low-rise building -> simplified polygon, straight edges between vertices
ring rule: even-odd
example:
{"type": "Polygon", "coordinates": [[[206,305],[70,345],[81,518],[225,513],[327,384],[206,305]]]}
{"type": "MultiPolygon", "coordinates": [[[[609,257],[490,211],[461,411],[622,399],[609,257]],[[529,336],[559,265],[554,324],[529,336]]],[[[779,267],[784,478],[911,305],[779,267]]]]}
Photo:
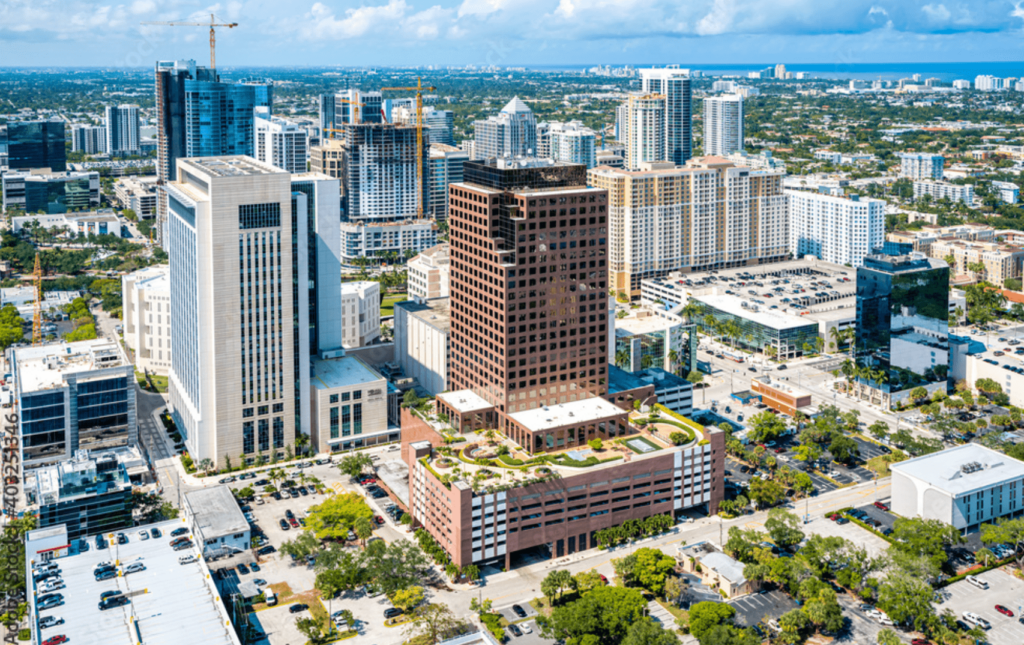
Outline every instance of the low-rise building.
{"type": "Polygon", "coordinates": [[[936,520],[960,530],[976,529],[983,523],[993,523],[997,518],[1019,516],[1024,510],[1024,463],[977,443],[968,443],[891,465],[892,477],[892,512],[901,517],[936,520]]]}
{"type": "Polygon", "coordinates": [[[991,185],[996,192],[1001,202],[1009,204],[1016,204],[1019,200],[1020,190],[1018,185],[1011,182],[993,181],[991,185]]]}
{"type": "Polygon", "coordinates": [[[352,264],[357,257],[382,258],[387,252],[394,252],[399,257],[405,257],[407,251],[419,253],[437,244],[437,224],[431,220],[409,220],[399,222],[366,224],[359,222],[341,222],[341,258],[343,264],[352,264]]]}
{"type": "Polygon", "coordinates": [[[170,282],[168,265],[159,265],[145,268],[122,276],[122,311],[124,342],[134,354],[136,371],[165,375],[169,373],[171,356],[170,328],[170,282]]]}
{"type": "Polygon", "coordinates": [[[37,213],[52,214],[93,209],[100,207],[100,192],[99,173],[94,171],[86,172],[67,171],[63,172],[53,172],[48,168],[23,172],[8,172],[0,176],[0,186],[2,190],[4,211],[19,210],[24,213],[37,213]]]}
{"type": "MultiPolygon", "coordinates": [[[[735,295],[711,295],[696,297],[692,300],[700,310],[696,318],[699,327],[705,327],[704,318],[710,315],[719,323],[736,323],[740,332],[737,337],[728,339],[731,343],[757,351],[765,351],[769,346],[774,356],[781,359],[788,359],[803,355],[807,351],[805,346],[814,344],[819,335],[819,327],[817,323],[804,317],[766,308],[762,305],[752,304],[735,295]]],[[[709,329],[706,333],[718,333],[709,329]]]]}
{"type": "Polygon", "coordinates": [[[693,384],[681,377],[658,367],[649,368],[635,372],[627,372],[610,363],[608,375],[609,385],[608,392],[604,398],[617,405],[632,408],[632,401],[639,400],[642,405],[651,405],[655,402],[678,414],[688,417],[693,413],[693,384]],[[623,393],[631,396],[622,398],[623,393]]]}
{"type": "Polygon", "coordinates": [[[418,301],[413,300],[396,303],[394,310],[395,359],[401,366],[405,375],[416,379],[423,388],[433,396],[448,390],[450,339],[450,299],[445,297],[418,301]]]}
{"type": "Polygon", "coordinates": [[[248,552],[251,548],[250,535],[250,527],[229,487],[225,485],[217,485],[191,491],[182,495],[182,509],[185,519],[195,536],[196,543],[201,546],[203,557],[214,558],[248,552]]]}
{"type": "Polygon", "coordinates": [[[156,217],[157,199],[157,176],[127,176],[118,179],[114,186],[116,197],[122,208],[129,209],[135,212],[138,217],[144,219],[150,219],[156,217]]]}
{"type": "Polygon", "coordinates": [[[1008,278],[1021,278],[1024,262],[1024,249],[1015,246],[993,242],[966,242],[955,239],[940,238],[931,245],[929,256],[940,261],[952,256],[955,261],[951,266],[951,270],[958,276],[970,276],[977,280],[986,280],[996,284],[1001,284],[1008,278]],[[978,271],[978,265],[984,265],[984,271],[978,271]]]}
{"type": "Polygon", "coordinates": [[[747,579],[744,574],[744,565],[707,542],[699,542],[694,544],[680,547],[678,559],[683,570],[700,577],[702,584],[715,590],[720,590],[727,599],[751,593],[755,590],[755,583],[747,579]]]}
{"type": "Polygon", "coordinates": [[[798,412],[810,417],[813,412],[811,405],[811,393],[787,382],[774,379],[767,374],[751,378],[751,391],[761,396],[761,402],[773,410],[791,417],[796,417],[798,412]]]}
{"type": "MultiPolygon", "coordinates": [[[[37,298],[37,292],[34,286],[0,288],[0,307],[10,304],[17,309],[20,317],[27,321],[31,320],[34,314],[34,309],[37,298]]],[[[64,316],[64,309],[77,298],[82,297],[82,292],[76,291],[45,291],[41,309],[44,316],[64,316]]]]}
{"type": "Polygon", "coordinates": [[[373,281],[341,282],[342,330],[342,340],[344,348],[357,348],[371,344],[380,337],[380,307],[381,303],[380,284],[373,281]]]}
{"type": "Polygon", "coordinates": [[[93,235],[104,235],[109,234],[122,237],[121,223],[119,217],[112,212],[100,212],[60,213],[41,215],[25,215],[11,218],[12,230],[17,233],[37,227],[48,230],[65,237],[72,238],[93,235]]]}
{"type": "Polygon", "coordinates": [[[19,435],[24,467],[29,468],[68,459],[80,449],[97,450],[135,445],[138,440],[134,369],[124,356],[118,344],[106,338],[68,343],[62,343],[14,349],[11,361],[13,388],[17,405],[19,435]]]}
{"type": "Polygon", "coordinates": [[[615,345],[615,362],[620,368],[634,372],[651,367],[658,367],[671,371],[679,368],[687,374],[696,368],[696,357],[697,335],[695,325],[686,323],[683,318],[656,306],[645,306],[638,309],[619,309],[626,315],[616,318],[614,323],[615,345]]]}
{"type": "Polygon", "coordinates": [[[449,294],[450,260],[450,251],[448,243],[442,243],[425,250],[409,260],[406,264],[407,275],[408,295],[410,299],[428,300],[439,298],[447,298],[449,294]]]}
{"type": "Polygon", "coordinates": [[[400,440],[399,429],[390,427],[388,419],[387,383],[384,377],[357,357],[344,357],[315,360],[313,364],[314,373],[310,380],[312,388],[312,402],[311,444],[315,452],[341,452],[400,440]]]}
{"type": "Polygon", "coordinates": [[[34,568],[47,563],[58,566],[65,588],[57,592],[61,597],[58,607],[43,610],[38,606],[43,594],[27,594],[28,616],[33,644],[60,634],[69,634],[74,645],[137,645],[141,643],[181,642],[182,638],[206,645],[240,645],[235,629],[246,629],[247,614],[232,612],[230,599],[222,597],[212,574],[202,557],[183,565],[178,560],[185,555],[196,555],[196,548],[174,551],[166,538],[142,540],[138,533],[152,534],[154,529],[164,536],[183,525],[180,519],[138,526],[127,533],[128,543],[111,545],[109,534],[97,535],[95,540],[105,545],[101,550],[94,543],[88,548],[70,537],[63,525],[35,529],[25,534],[25,579],[31,581],[34,568]],[[125,606],[103,610],[98,607],[101,592],[117,590],[129,601],[125,606]],[[115,561],[120,574],[116,579],[98,582],[93,572],[100,563],[115,561]],[[43,631],[37,626],[44,615],[63,619],[59,628],[43,631]],[[143,569],[124,576],[124,568],[133,563],[142,563],[143,569]],[[236,615],[241,624],[235,625],[236,615]]]}
{"type": "Polygon", "coordinates": [[[915,201],[927,195],[935,201],[946,199],[952,202],[960,201],[971,208],[974,204],[974,190],[972,184],[960,185],[942,181],[913,181],[913,188],[915,201]]]}

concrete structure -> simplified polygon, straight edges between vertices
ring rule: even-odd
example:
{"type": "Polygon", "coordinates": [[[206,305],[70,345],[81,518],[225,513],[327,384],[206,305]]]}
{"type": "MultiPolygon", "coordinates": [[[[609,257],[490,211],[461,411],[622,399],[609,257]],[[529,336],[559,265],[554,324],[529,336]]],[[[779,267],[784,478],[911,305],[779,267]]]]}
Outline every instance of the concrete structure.
{"type": "Polygon", "coordinates": [[[138,440],[134,370],[117,345],[108,338],[14,349],[10,364],[18,418],[18,429],[24,467],[29,468],[68,459],[79,450],[99,450],[135,445],[138,440]]]}
{"type": "Polygon", "coordinates": [[[687,69],[681,69],[676,65],[670,65],[664,68],[643,68],[639,70],[642,93],[664,95],[664,157],[649,160],[657,161],[666,160],[678,165],[685,164],[692,155],[692,101],[691,72],[687,69]]]}
{"type": "Polygon", "coordinates": [[[783,260],[789,255],[789,221],[786,198],[781,189],[782,172],[750,170],[717,157],[692,158],[683,168],[665,164],[643,164],[638,172],[599,167],[588,172],[588,183],[609,193],[609,275],[612,289],[633,296],[639,295],[643,279],[663,276],[673,271],[693,271],[752,265],[783,260]]]}
{"type": "Polygon", "coordinates": [[[408,253],[418,253],[437,245],[438,227],[433,220],[426,219],[418,220],[413,219],[399,222],[372,223],[354,222],[342,222],[340,226],[341,258],[344,263],[352,264],[355,259],[361,257],[381,259],[389,252],[395,253],[398,257],[408,257],[408,253]]]}
{"type": "Polygon", "coordinates": [[[891,465],[892,477],[892,511],[901,517],[936,520],[960,530],[975,530],[983,523],[994,523],[997,518],[1019,516],[1024,510],[1024,463],[977,443],[968,443],[891,465]]]}
{"type": "Polygon", "coordinates": [[[538,148],[536,156],[547,158],[560,162],[583,164],[588,168],[593,168],[596,164],[596,156],[595,149],[596,135],[594,131],[586,127],[579,121],[571,121],[567,123],[556,122],[550,123],[545,122],[537,125],[537,144],[538,148]]]}
{"type": "Polygon", "coordinates": [[[883,244],[884,237],[885,215],[885,201],[857,196],[843,197],[803,191],[786,190],[789,213],[789,244],[791,253],[796,259],[809,254],[830,263],[856,267],[861,265],[864,257],[883,244]]]}
{"type": "Polygon", "coordinates": [[[202,545],[202,555],[206,558],[213,558],[249,552],[251,547],[250,536],[250,527],[229,487],[222,485],[216,485],[184,493],[182,497],[182,510],[185,521],[189,524],[197,544],[202,545]]]}
{"type": "Polygon", "coordinates": [[[497,114],[473,123],[475,144],[472,159],[487,159],[505,157],[530,157],[536,154],[537,147],[536,134],[537,126],[535,117],[529,107],[516,96],[497,114]]]}
{"type": "Polygon", "coordinates": [[[446,220],[448,208],[448,187],[453,183],[457,183],[463,181],[463,164],[471,158],[468,153],[451,145],[446,145],[438,143],[431,143],[428,164],[428,191],[429,215],[438,222],[446,220]]]}
{"type": "Polygon", "coordinates": [[[659,367],[673,372],[677,366],[672,362],[671,355],[675,355],[680,364],[688,363],[682,359],[684,354],[695,354],[696,347],[689,351],[690,340],[696,344],[695,329],[687,325],[681,317],[654,306],[649,306],[634,310],[630,309],[625,317],[617,317],[614,324],[615,346],[615,363],[622,369],[633,372],[650,367],[659,367]]]}
{"type": "MultiPolygon", "coordinates": [[[[417,171],[417,139],[415,127],[365,123],[344,126],[344,135],[340,145],[340,162],[336,176],[341,180],[342,207],[345,221],[356,223],[393,223],[414,219],[427,211],[428,193],[427,171],[429,155],[428,141],[424,138],[420,157],[423,166],[417,171]],[[418,178],[423,177],[423,193],[418,191],[418,178]]],[[[322,166],[323,162],[318,162],[313,166],[322,166]]]]}
{"type": "Polygon", "coordinates": [[[227,455],[236,460],[243,453],[250,462],[272,450],[280,456],[299,433],[309,434],[310,358],[342,347],[337,181],[318,174],[293,175],[248,157],[217,157],[177,160],[178,181],[168,185],[171,305],[171,342],[170,401],[175,422],[195,462],[209,458],[219,466],[227,455]],[[293,227],[304,234],[293,236],[293,227]]]}
{"type": "Polygon", "coordinates": [[[133,273],[122,275],[122,312],[124,343],[133,352],[136,371],[167,376],[169,374],[171,359],[170,270],[168,265],[158,265],[141,269],[133,273]]]}
{"type": "Polygon", "coordinates": [[[371,344],[380,337],[380,310],[381,300],[380,283],[372,281],[341,282],[341,295],[342,343],[345,348],[357,348],[371,344]]]}
{"type": "Polygon", "coordinates": [[[439,298],[445,298],[449,296],[450,261],[450,247],[448,243],[442,243],[427,249],[406,262],[408,293],[409,298],[413,300],[427,300],[439,298]]]}
{"type": "Polygon", "coordinates": [[[767,374],[751,378],[751,391],[761,396],[761,402],[777,412],[784,414],[794,419],[798,412],[810,417],[814,411],[811,406],[811,394],[787,382],[774,379],[767,374]]]}
{"type": "Polygon", "coordinates": [[[723,156],[732,154],[743,149],[744,135],[743,98],[738,95],[706,97],[703,100],[703,125],[704,129],[703,150],[705,155],[723,156]]]}
{"type": "Polygon", "coordinates": [[[943,261],[948,257],[953,257],[955,261],[950,268],[958,276],[963,276],[978,281],[983,280],[1002,285],[1007,278],[1021,278],[1024,265],[1024,248],[996,242],[968,242],[944,237],[937,240],[929,246],[929,256],[943,261]],[[976,271],[978,263],[985,266],[983,271],[976,271]]]}
{"type": "Polygon", "coordinates": [[[660,94],[633,94],[628,98],[624,113],[623,141],[626,145],[625,167],[630,170],[640,170],[643,162],[665,162],[667,156],[665,134],[666,127],[665,98],[660,94]]]}
{"type": "Polygon", "coordinates": [[[970,207],[974,205],[974,187],[968,184],[960,185],[942,181],[913,181],[914,199],[917,200],[928,194],[934,202],[944,199],[954,202],[959,201],[970,207]]]}
{"type": "Polygon", "coordinates": [[[53,232],[66,238],[85,237],[92,235],[105,235],[109,234],[118,237],[122,237],[121,220],[112,210],[107,212],[82,212],[45,215],[26,215],[11,218],[11,227],[15,233],[30,229],[36,226],[53,232]]]}
{"type": "Polygon", "coordinates": [[[38,528],[64,525],[69,539],[74,540],[90,535],[129,528],[133,525],[130,499],[133,488],[126,469],[115,451],[97,451],[79,450],[70,459],[38,468],[32,472],[31,486],[26,485],[26,496],[29,501],[28,510],[36,514],[38,528]]]}
{"type": "Polygon", "coordinates": [[[900,177],[916,180],[942,180],[943,176],[944,157],[942,155],[921,153],[909,154],[905,153],[900,155],[901,160],[900,177]]]}
{"type": "MultiPolygon", "coordinates": [[[[0,307],[10,304],[17,308],[19,315],[26,321],[30,321],[34,314],[34,306],[37,299],[37,292],[34,286],[0,288],[0,307]]],[[[63,315],[65,309],[73,300],[83,296],[82,292],[76,291],[45,291],[41,309],[44,317],[63,315]]]]}
{"type": "Polygon", "coordinates": [[[394,320],[395,340],[395,359],[401,366],[406,377],[416,378],[421,386],[433,396],[449,390],[448,383],[450,356],[450,300],[447,296],[432,299],[419,299],[396,303],[394,320]]]}
{"type": "Polygon", "coordinates": [[[313,361],[312,392],[312,424],[311,445],[314,452],[342,452],[395,441],[400,439],[400,429],[389,425],[388,417],[387,382],[380,374],[357,357],[346,356],[313,361]]]}
{"type": "Polygon", "coordinates": [[[271,115],[266,111],[257,109],[255,123],[254,157],[258,160],[291,173],[303,173],[307,171],[308,143],[308,135],[305,129],[295,122],[271,115]]]}
{"type": "Polygon", "coordinates": [[[119,178],[115,183],[114,188],[117,199],[123,208],[133,210],[139,218],[150,219],[156,216],[157,208],[157,178],[153,176],[142,177],[136,176],[119,178]]]}
{"type": "Polygon", "coordinates": [[[62,605],[52,609],[39,609],[40,594],[28,594],[28,623],[32,625],[32,643],[39,643],[58,634],[69,635],[74,645],[136,645],[140,642],[155,644],[180,642],[182,631],[188,631],[191,640],[204,645],[239,645],[229,599],[223,599],[205,562],[201,559],[186,565],[179,564],[179,557],[187,554],[196,555],[196,550],[173,551],[168,545],[166,535],[183,525],[179,519],[135,527],[128,535],[128,544],[116,545],[116,559],[108,536],[96,536],[107,545],[104,549],[95,548],[95,543],[87,551],[60,526],[36,529],[26,534],[25,576],[31,581],[33,566],[49,562],[59,566],[66,588],[59,591],[63,598],[62,605]],[[112,580],[96,581],[93,572],[101,562],[116,560],[123,566],[138,561],[146,565],[144,570],[112,580]],[[97,605],[101,592],[120,590],[130,603],[122,607],[100,610],[97,605]],[[41,616],[61,617],[65,621],[57,628],[41,631],[37,626],[41,616]],[[157,528],[165,538],[161,541],[138,539],[137,531],[149,532],[157,528]]]}
{"type": "Polygon", "coordinates": [[[141,151],[140,136],[139,106],[123,104],[118,106],[106,106],[105,111],[105,152],[111,156],[128,155],[139,155],[141,151]]]}
{"type": "Polygon", "coordinates": [[[1016,204],[1019,200],[1020,190],[1017,184],[1011,182],[993,181],[990,186],[996,191],[1000,201],[1007,204],[1016,204]]]}
{"type": "Polygon", "coordinates": [[[72,152],[80,152],[86,154],[96,154],[106,152],[106,129],[100,126],[76,125],[72,127],[71,137],[72,141],[72,152]]]}
{"type": "Polygon", "coordinates": [[[16,209],[26,213],[39,213],[54,214],[98,208],[100,204],[99,172],[52,172],[47,168],[24,172],[8,172],[0,176],[5,213],[16,209]]]}
{"type": "Polygon", "coordinates": [[[704,586],[720,591],[727,599],[752,593],[756,590],[756,583],[745,578],[744,573],[744,565],[721,551],[708,542],[699,542],[694,544],[679,547],[679,561],[683,571],[698,576],[704,586]]]}
{"type": "Polygon", "coordinates": [[[625,371],[610,363],[609,368],[609,391],[605,398],[616,405],[632,407],[628,395],[632,395],[634,400],[639,400],[642,404],[650,406],[655,402],[678,414],[688,417],[693,413],[693,384],[681,377],[658,367],[654,367],[632,372],[625,371]],[[620,400],[623,393],[627,396],[620,400]]]}

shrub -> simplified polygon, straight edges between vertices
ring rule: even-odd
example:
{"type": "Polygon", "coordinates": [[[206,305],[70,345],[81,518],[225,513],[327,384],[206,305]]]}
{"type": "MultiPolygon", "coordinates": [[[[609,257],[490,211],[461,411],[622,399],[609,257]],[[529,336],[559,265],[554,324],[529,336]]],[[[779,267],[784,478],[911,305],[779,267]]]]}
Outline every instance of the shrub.
{"type": "Polygon", "coordinates": [[[669,438],[671,442],[675,445],[681,445],[685,443],[688,439],[687,435],[680,431],[677,431],[670,433],[669,438]]]}

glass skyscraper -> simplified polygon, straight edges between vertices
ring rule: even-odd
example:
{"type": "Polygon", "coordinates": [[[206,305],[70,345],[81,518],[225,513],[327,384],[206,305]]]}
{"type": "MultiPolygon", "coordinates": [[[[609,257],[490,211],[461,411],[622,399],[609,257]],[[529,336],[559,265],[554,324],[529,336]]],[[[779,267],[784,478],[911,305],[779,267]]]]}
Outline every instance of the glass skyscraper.
{"type": "Polygon", "coordinates": [[[186,156],[191,157],[203,157],[229,155],[253,156],[254,152],[254,110],[256,103],[256,88],[251,85],[238,85],[216,82],[185,80],[186,130],[186,156]]]}
{"type": "Polygon", "coordinates": [[[55,121],[27,121],[25,122],[12,122],[7,124],[8,166],[11,170],[49,168],[56,172],[66,171],[65,130],[64,123],[55,121]]]}
{"type": "Polygon", "coordinates": [[[874,255],[865,257],[863,266],[857,269],[857,316],[856,353],[857,365],[861,372],[857,377],[859,395],[888,407],[908,397],[909,391],[917,387],[945,392],[949,367],[948,319],[949,267],[945,262],[913,254],[898,256],[874,255]]]}

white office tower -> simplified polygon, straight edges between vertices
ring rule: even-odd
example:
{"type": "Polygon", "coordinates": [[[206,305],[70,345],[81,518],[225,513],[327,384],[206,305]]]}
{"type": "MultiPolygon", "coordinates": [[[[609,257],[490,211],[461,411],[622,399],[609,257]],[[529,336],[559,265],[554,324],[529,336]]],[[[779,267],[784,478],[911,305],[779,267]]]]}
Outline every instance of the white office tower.
{"type": "Polygon", "coordinates": [[[157,265],[141,269],[133,273],[122,275],[122,285],[124,341],[134,354],[136,371],[167,375],[170,368],[171,356],[170,286],[168,265],[157,265]]]}
{"type": "Polygon", "coordinates": [[[310,358],[341,349],[338,181],[319,174],[294,175],[246,156],[180,158],[176,165],[177,180],[167,185],[172,341],[169,398],[177,428],[184,434],[189,453],[197,464],[208,458],[220,468],[230,459],[235,466],[243,454],[246,462],[285,454],[285,446],[294,445],[297,434],[310,432],[310,358]]]}
{"type": "Polygon", "coordinates": [[[714,82],[712,85],[712,92],[732,93],[736,93],[738,85],[735,81],[727,80],[720,80],[714,82]]]}
{"type": "Polygon", "coordinates": [[[140,128],[138,106],[134,105],[121,105],[119,106],[107,106],[105,110],[106,138],[106,152],[111,155],[138,155],[140,151],[140,128]]]}
{"type": "Polygon", "coordinates": [[[535,156],[537,147],[536,138],[536,119],[529,107],[516,96],[496,115],[474,122],[475,140],[474,159],[486,159],[503,157],[535,156]]]}
{"type": "Polygon", "coordinates": [[[974,84],[975,89],[979,91],[997,91],[1003,89],[1003,80],[999,78],[989,75],[980,75],[976,77],[974,84]]]}
{"type": "Polygon", "coordinates": [[[863,262],[863,258],[882,245],[884,240],[885,201],[855,196],[847,197],[804,191],[786,190],[789,212],[790,251],[795,259],[810,255],[829,263],[859,267],[863,262]]]}
{"type": "Polygon", "coordinates": [[[614,133],[616,141],[624,143],[626,134],[626,123],[628,116],[628,102],[616,107],[615,114],[615,131],[614,133]]]}
{"type": "Polygon", "coordinates": [[[725,96],[704,98],[704,131],[703,150],[705,155],[726,156],[739,151],[743,149],[744,135],[743,98],[738,95],[727,95],[725,96]]]}
{"type": "Polygon", "coordinates": [[[581,121],[573,121],[566,123],[556,122],[539,124],[537,128],[537,157],[548,158],[558,161],[585,165],[588,169],[596,166],[596,134],[592,129],[585,127],[581,121]]]}
{"type": "Polygon", "coordinates": [[[87,154],[94,154],[101,153],[106,151],[106,128],[99,126],[76,125],[72,127],[72,151],[87,154]]]}
{"type": "Polygon", "coordinates": [[[255,157],[260,161],[277,167],[292,173],[301,173],[307,171],[308,145],[308,134],[306,129],[291,121],[278,117],[271,116],[267,108],[256,108],[255,131],[255,157]]]}
{"type": "Polygon", "coordinates": [[[967,90],[971,89],[971,81],[967,80],[959,79],[961,80],[954,80],[952,83],[953,88],[959,90],[967,90]]]}
{"type": "Polygon", "coordinates": [[[784,64],[777,64],[774,69],[774,78],[779,79],[787,79],[787,73],[786,68],[784,64]]]}
{"type": "Polygon", "coordinates": [[[627,102],[625,125],[626,165],[627,169],[636,170],[645,162],[658,162],[666,160],[665,122],[665,101],[661,94],[647,94],[645,95],[631,95],[627,102]]]}
{"type": "Polygon", "coordinates": [[[919,153],[901,154],[901,167],[900,176],[914,180],[925,180],[930,179],[941,180],[943,176],[944,159],[942,155],[919,153]]]}
{"type": "Polygon", "coordinates": [[[679,165],[684,164],[692,155],[692,100],[691,73],[689,69],[680,69],[677,64],[662,68],[649,68],[640,70],[641,80],[641,91],[647,94],[659,94],[664,97],[665,109],[665,154],[664,159],[679,165]]]}

